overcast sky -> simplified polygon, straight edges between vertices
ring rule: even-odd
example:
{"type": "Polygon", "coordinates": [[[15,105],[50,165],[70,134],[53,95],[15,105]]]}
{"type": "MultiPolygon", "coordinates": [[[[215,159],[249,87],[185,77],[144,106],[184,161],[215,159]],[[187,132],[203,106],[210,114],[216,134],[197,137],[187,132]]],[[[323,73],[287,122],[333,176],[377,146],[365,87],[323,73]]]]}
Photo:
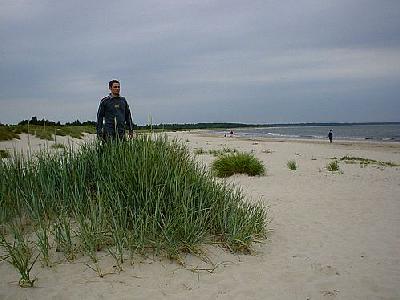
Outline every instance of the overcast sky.
{"type": "Polygon", "coordinates": [[[400,121],[400,0],[278,0],[274,1],[230,0],[178,0],[108,1],[0,0],[0,123],[14,123],[35,116],[57,121],[95,120],[100,99],[108,94],[108,81],[115,78],[121,80],[121,93],[132,107],[134,123],[146,124],[150,115],[153,123],[194,122],[243,122],[247,123],[400,121]]]}

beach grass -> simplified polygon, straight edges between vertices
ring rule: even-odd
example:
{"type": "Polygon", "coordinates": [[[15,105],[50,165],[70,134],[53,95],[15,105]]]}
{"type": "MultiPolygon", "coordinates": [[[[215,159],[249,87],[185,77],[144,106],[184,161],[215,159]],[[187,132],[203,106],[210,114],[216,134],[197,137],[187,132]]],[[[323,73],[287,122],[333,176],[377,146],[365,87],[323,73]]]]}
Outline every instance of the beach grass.
{"type": "Polygon", "coordinates": [[[70,136],[74,138],[82,138],[85,133],[90,133],[94,134],[96,132],[94,126],[77,126],[53,125],[49,126],[37,125],[30,125],[26,124],[22,125],[0,126],[0,141],[9,140],[16,138],[18,139],[21,133],[31,134],[41,139],[54,140],[55,135],[62,136],[70,136]]]}
{"type": "Polygon", "coordinates": [[[287,167],[291,170],[295,170],[297,169],[297,165],[295,160],[289,160],[287,163],[287,167]]]}
{"type": "Polygon", "coordinates": [[[17,133],[15,133],[12,126],[0,125],[0,141],[12,140],[13,139],[18,139],[19,137],[17,133]]]}
{"type": "Polygon", "coordinates": [[[9,158],[10,156],[10,155],[9,151],[2,149],[0,149],[0,159],[5,158],[9,158]]]}
{"type": "MultiPolygon", "coordinates": [[[[41,151],[33,159],[17,155],[8,162],[0,162],[0,226],[28,219],[35,234],[34,251],[39,254],[45,265],[50,263],[51,256],[54,251],[63,252],[69,261],[79,254],[87,255],[96,265],[98,261],[98,251],[109,250],[119,266],[124,262],[127,250],[131,255],[152,252],[159,255],[179,260],[182,253],[196,253],[204,243],[217,243],[234,252],[250,252],[253,241],[265,237],[266,209],[259,203],[250,205],[238,188],[218,181],[204,167],[197,164],[191,156],[186,146],[162,136],[144,134],[131,141],[85,144],[78,150],[67,149],[59,153],[41,151]]],[[[260,172],[260,167],[252,166],[252,173],[260,172]]],[[[2,243],[3,249],[7,250],[7,243],[2,243]]]]}
{"type": "Polygon", "coordinates": [[[224,148],[216,150],[214,149],[209,150],[208,153],[216,157],[230,153],[238,153],[238,150],[229,148],[228,147],[224,147],[224,148]]]}
{"type": "Polygon", "coordinates": [[[59,143],[54,143],[56,144],[51,145],[51,148],[56,149],[61,149],[65,150],[66,148],[67,147],[63,144],[59,143]]]}
{"type": "Polygon", "coordinates": [[[326,167],[328,171],[335,172],[333,171],[338,171],[340,170],[338,161],[336,160],[333,161],[329,163],[328,163],[326,167]]]}
{"type": "Polygon", "coordinates": [[[202,148],[195,148],[194,150],[194,154],[196,155],[200,155],[208,153],[202,148]]]}
{"type": "Polygon", "coordinates": [[[346,163],[358,163],[361,165],[359,166],[375,165],[382,166],[395,167],[400,166],[400,164],[392,162],[378,161],[373,159],[358,157],[346,156],[348,155],[341,157],[340,160],[345,162],[346,163]]]}
{"type": "Polygon", "coordinates": [[[242,153],[236,152],[234,153],[230,153],[223,155],[218,156],[216,160],[212,164],[211,168],[214,174],[218,177],[228,177],[234,174],[246,174],[250,176],[263,175],[265,174],[265,168],[261,161],[256,158],[253,154],[247,153],[242,153]]]}
{"type": "Polygon", "coordinates": [[[33,252],[31,246],[30,248],[29,242],[26,238],[23,233],[23,228],[19,224],[11,223],[9,226],[9,230],[13,237],[13,241],[8,241],[5,235],[0,231],[0,247],[4,249],[6,253],[6,261],[13,265],[20,275],[19,284],[20,287],[33,287],[33,285],[36,280],[31,278],[30,273],[33,267],[36,262],[39,255],[33,256],[33,252]]]}
{"type": "Polygon", "coordinates": [[[225,147],[221,149],[211,149],[207,151],[206,151],[202,148],[198,148],[194,149],[194,154],[196,155],[209,154],[215,156],[213,157],[217,157],[228,153],[237,153],[238,151],[237,149],[233,149],[226,147],[225,147]]]}

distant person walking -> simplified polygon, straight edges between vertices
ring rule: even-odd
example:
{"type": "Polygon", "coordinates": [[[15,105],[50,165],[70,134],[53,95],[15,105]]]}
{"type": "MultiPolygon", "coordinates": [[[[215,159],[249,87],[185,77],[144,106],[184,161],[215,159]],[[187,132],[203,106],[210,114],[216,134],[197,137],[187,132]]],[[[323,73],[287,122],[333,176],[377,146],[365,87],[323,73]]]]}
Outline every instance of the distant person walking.
{"type": "Polygon", "coordinates": [[[125,98],[120,96],[120,82],[117,80],[111,80],[109,83],[110,94],[102,99],[99,106],[97,116],[97,124],[96,128],[97,136],[100,140],[106,141],[118,139],[123,140],[125,139],[125,125],[129,131],[129,137],[132,138],[133,134],[133,124],[129,106],[125,98]]]}
{"type": "Polygon", "coordinates": [[[330,130],[328,134],[328,136],[330,143],[332,143],[333,135],[332,130],[330,130]]]}

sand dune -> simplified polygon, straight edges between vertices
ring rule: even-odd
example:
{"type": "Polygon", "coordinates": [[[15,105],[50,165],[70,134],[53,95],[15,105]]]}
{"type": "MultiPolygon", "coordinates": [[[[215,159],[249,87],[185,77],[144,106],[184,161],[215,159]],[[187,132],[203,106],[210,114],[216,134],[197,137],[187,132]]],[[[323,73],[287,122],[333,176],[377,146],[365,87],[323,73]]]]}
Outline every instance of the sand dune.
{"type": "MultiPolygon", "coordinates": [[[[332,144],[323,141],[253,140],[208,136],[201,132],[186,133],[170,133],[169,137],[177,137],[193,151],[200,148],[206,151],[227,147],[241,151],[253,152],[267,167],[267,176],[257,177],[236,175],[226,180],[242,187],[249,201],[263,201],[269,207],[270,231],[268,239],[261,244],[255,244],[253,255],[234,255],[216,247],[208,246],[203,249],[211,260],[207,263],[196,257],[187,256],[183,266],[171,261],[154,257],[138,257],[133,265],[126,263],[122,272],[115,272],[112,259],[107,253],[103,253],[101,262],[103,272],[113,273],[100,278],[87,266],[88,258],[80,258],[72,263],[62,261],[50,269],[35,265],[33,272],[38,278],[35,289],[22,289],[18,287],[18,274],[7,262],[0,262],[0,299],[400,299],[400,167],[390,167],[340,163],[341,172],[330,172],[325,167],[332,157],[340,158],[346,155],[400,163],[400,143],[336,142],[332,144]],[[296,171],[289,170],[285,163],[293,158],[299,166],[296,171]]],[[[11,148],[26,149],[27,137],[23,136],[19,142],[0,142],[0,149],[11,148]]],[[[196,155],[200,163],[208,165],[215,159],[211,154],[196,155]]]]}

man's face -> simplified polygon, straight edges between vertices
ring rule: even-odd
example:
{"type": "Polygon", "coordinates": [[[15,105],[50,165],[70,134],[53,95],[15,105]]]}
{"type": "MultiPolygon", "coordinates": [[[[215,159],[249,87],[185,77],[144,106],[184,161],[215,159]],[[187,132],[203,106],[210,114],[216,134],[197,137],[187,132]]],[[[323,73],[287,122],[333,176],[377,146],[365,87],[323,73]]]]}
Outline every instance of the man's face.
{"type": "Polygon", "coordinates": [[[116,96],[119,96],[120,92],[120,84],[118,83],[113,83],[112,87],[110,89],[111,93],[116,96]]]}

